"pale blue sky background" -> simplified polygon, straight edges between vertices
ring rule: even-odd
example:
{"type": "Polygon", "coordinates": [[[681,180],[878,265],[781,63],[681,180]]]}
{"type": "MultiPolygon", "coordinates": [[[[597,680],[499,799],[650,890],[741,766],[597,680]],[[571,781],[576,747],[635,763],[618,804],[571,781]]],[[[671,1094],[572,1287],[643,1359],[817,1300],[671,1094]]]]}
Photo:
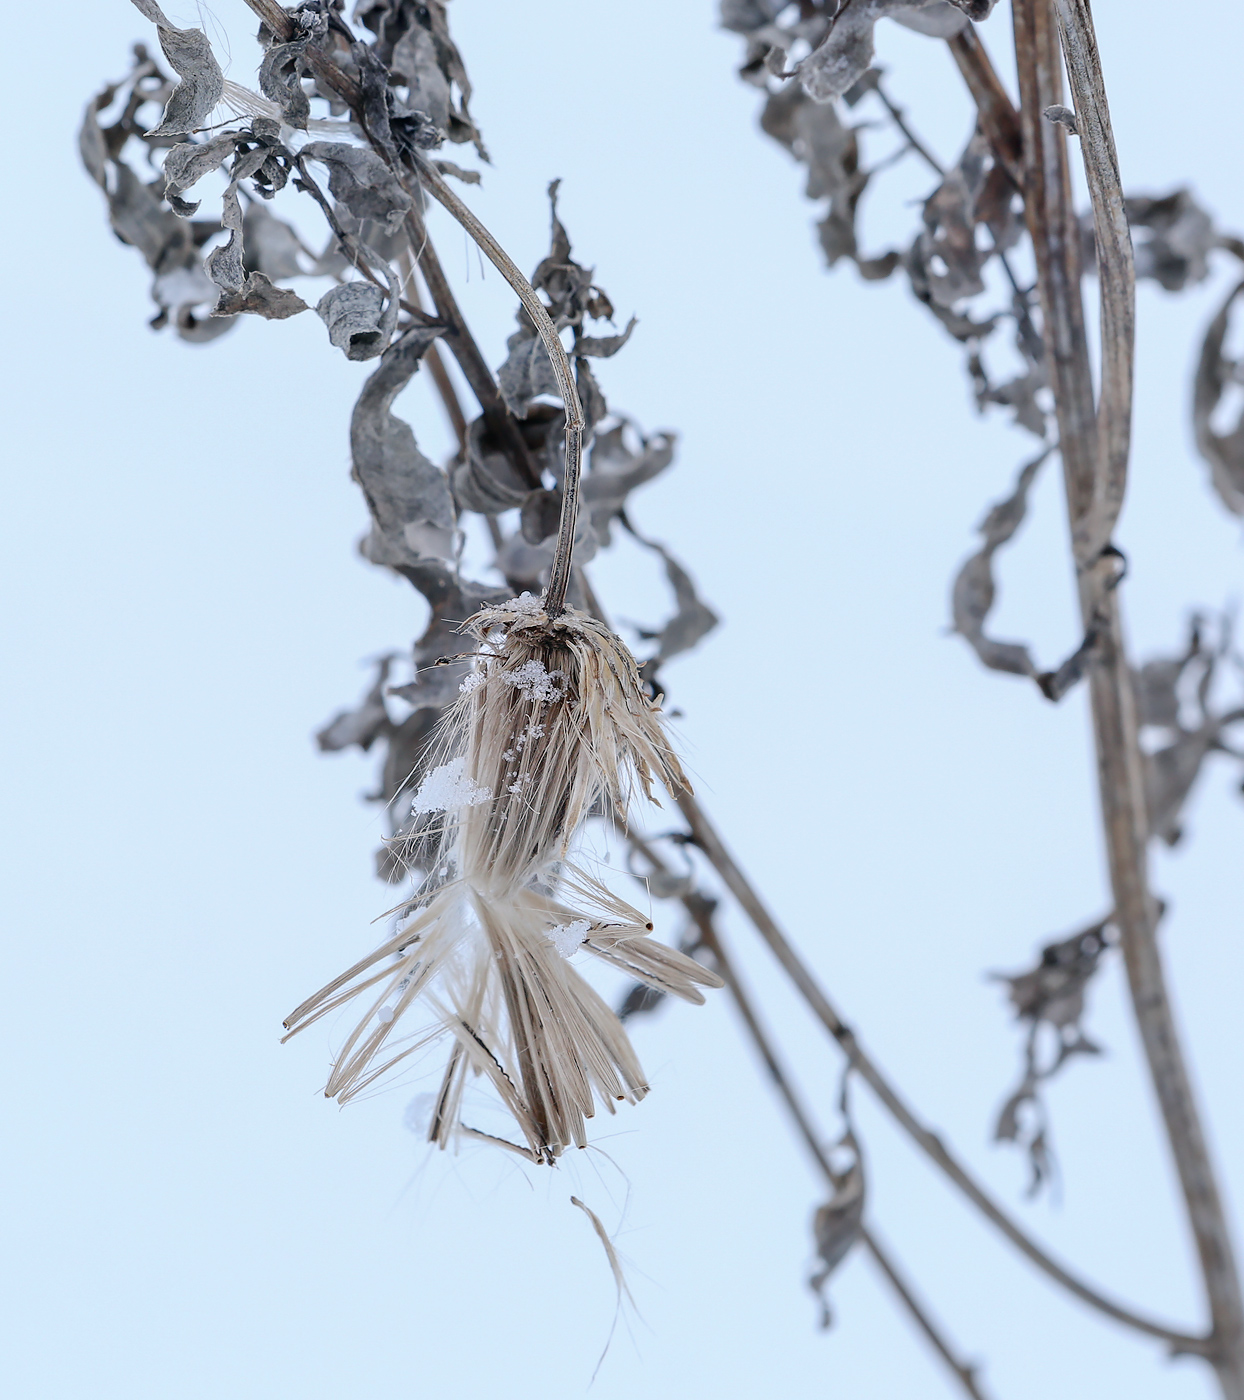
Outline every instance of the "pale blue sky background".
{"type": "MultiPolygon", "coordinates": [[[[124,0],[75,0],[30,22],[13,64],[8,170],[4,710],[5,1105],[3,1391],[17,1400],[238,1400],[583,1394],[612,1323],[612,1287],[597,1240],[568,1197],[583,1195],[617,1236],[641,1314],[619,1328],[592,1392],[598,1399],[830,1394],[856,1400],[954,1394],[863,1258],[850,1258],[832,1286],[839,1326],[823,1336],[804,1284],[819,1190],[721,996],[635,1024],[653,1095],[598,1129],[599,1154],[530,1172],[486,1149],[433,1157],[401,1124],[409,1088],[339,1111],[320,1096],[333,1028],[277,1046],[281,1016],[370,943],[388,892],[371,880],[370,760],[316,757],[309,735],[365,684],[364,658],[405,643],[423,624],[419,598],[354,555],[365,511],[347,476],[347,414],[366,367],[346,365],[315,317],[245,325],[205,348],[147,331],[146,267],[113,239],[72,147],[81,106],[150,28],[124,0]]],[[[1061,1204],[1023,1202],[1024,1162],[988,1144],[990,1118],[1014,1076],[1019,1041],[986,970],[1022,966],[1041,942],[1106,908],[1081,692],[1053,709],[1024,684],[984,673],[946,629],[948,584],[987,502],[1004,493],[1029,441],[973,414],[958,355],[897,278],[881,287],[822,270],[798,169],[755,128],[757,96],[734,79],[739,41],[716,30],[712,4],[455,1],[451,14],[495,165],[471,200],[522,266],[546,249],[545,183],[558,175],[574,248],[640,327],[602,377],[614,406],[683,435],[677,468],[634,499],[636,521],[686,560],[725,625],[668,673],[682,742],[710,810],[848,1017],[907,1094],[1035,1231],[1104,1285],[1151,1310],[1193,1324],[1201,1306],[1115,963],[1093,991],[1090,1027],[1111,1055],[1076,1065],[1050,1096],[1064,1180],[1061,1204]]],[[[858,1091],[874,1219],[998,1400],[1068,1395],[1190,1400],[1213,1393],[1204,1374],[1071,1305],[986,1232],[858,1091]]],[[[1139,654],[1175,646],[1185,610],[1241,594],[1240,529],[1218,508],[1190,444],[1186,409],[1197,336],[1234,272],[1217,264],[1212,281],[1178,298],[1142,287],[1134,485],[1119,536],[1132,561],[1125,603],[1139,654]]],[[[1100,4],[1099,30],[1127,187],[1159,193],[1187,180],[1226,227],[1243,228],[1239,7],[1197,6],[1195,27],[1158,3],[1100,4]]],[[[1156,859],[1166,950],[1233,1212],[1244,1189],[1239,1073],[1244,810],[1221,767],[1192,804],[1187,847],[1156,859]]],[[[1036,492],[1034,517],[1003,565],[999,633],[1030,638],[1048,663],[1075,642],[1056,472],[1036,492]]],[[[894,92],[947,163],[966,139],[970,119],[958,77],[941,45],[884,26],[878,38],[894,92]]],[[[731,909],[725,926],[830,1132],[839,1062],[731,909]]],[[[510,295],[441,220],[441,253],[494,364],[512,323],[510,295]]],[[[611,612],[652,623],[666,603],[648,562],[623,554],[594,567],[611,612]]],[[[911,163],[871,230],[876,247],[908,237],[930,181],[911,163]]],[[[237,80],[252,82],[256,52],[242,0],[214,0],[237,80]]],[[[426,384],[415,383],[400,409],[435,456],[447,438],[426,384]]],[[[1003,7],[982,34],[1008,72],[1003,7]]]]}

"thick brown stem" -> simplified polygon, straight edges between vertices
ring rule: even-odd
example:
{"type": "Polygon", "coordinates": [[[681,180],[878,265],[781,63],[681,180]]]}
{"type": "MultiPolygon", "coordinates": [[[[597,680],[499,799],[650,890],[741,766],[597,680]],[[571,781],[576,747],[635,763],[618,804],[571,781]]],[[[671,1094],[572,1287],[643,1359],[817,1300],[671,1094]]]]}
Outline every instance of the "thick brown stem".
{"type": "Polygon", "coordinates": [[[1022,142],[1018,116],[1008,95],[972,25],[968,25],[947,43],[977,106],[980,125],[996,156],[1010,175],[1017,188],[1022,188],[1022,142]]]}
{"type": "Polygon", "coordinates": [[[1111,1300],[1064,1268],[1022,1230],[973,1179],[942,1142],[939,1136],[920,1122],[837,1013],[713,828],[693,796],[684,791],[674,795],[697,843],[783,967],[816,1017],[842,1048],[849,1061],[902,1129],[990,1222],[1038,1268],[1085,1303],[1126,1326],[1167,1341],[1174,1352],[1207,1352],[1208,1340],[1177,1330],[1111,1300]]]}
{"type": "MultiPolygon", "coordinates": [[[[1232,1245],[1201,1121],[1175,1026],[1156,937],[1156,910],[1147,879],[1147,818],[1133,690],[1124,642],[1118,592],[1103,590],[1097,566],[1077,570],[1084,623],[1098,619],[1102,637],[1090,684],[1099,784],[1111,884],[1130,990],[1143,1046],[1196,1242],[1212,1324],[1208,1352],[1228,1400],[1244,1400],[1244,1310],[1232,1245]]],[[[1015,0],[1014,9],[1024,151],[1025,205],[1036,257],[1050,376],[1055,395],[1072,533],[1104,491],[1099,482],[1101,460],[1081,297],[1077,236],[1064,129],[1041,116],[1062,98],[1060,45],[1050,0],[1015,0]]],[[[1087,86],[1076,94],[1081,103],[1094,100],[1087,86]]]]}

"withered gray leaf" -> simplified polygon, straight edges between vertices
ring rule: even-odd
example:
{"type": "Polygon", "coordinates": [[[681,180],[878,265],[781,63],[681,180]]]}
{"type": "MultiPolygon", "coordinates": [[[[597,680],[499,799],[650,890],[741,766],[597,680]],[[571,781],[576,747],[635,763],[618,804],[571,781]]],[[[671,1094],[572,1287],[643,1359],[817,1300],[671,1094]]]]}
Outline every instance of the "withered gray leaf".
{"type": "Polygon", "coordinates": [[[257,272],[274,281],[304,274],[299,255],[304,251],[299,237],[289,224],[273,215],[262,201],[254,201],[245,208],[243,222],[244,246],[244,266],[248,272],[257,272]]]}
{"type": "MultiPolygon", "coordinates": [[[[874,32],[877,21],[886,16],[902,19],[910,28],[920,28],[921,12],[931,12],[933,26],[922,31],[949,38],[942,30],[949,28],[942,0],[852,0],[837,11],[823,40],[794,70],[806,92],[817,102],[830,102],[844,95],[868,70],[874,54],[874,32]]],[[[987,14],[993,0],[965,0],[956,6],[973,18],[977,17],[968,5],[987,14]]]]}
{"type": "Polygon", "coordinates": [[[523,539],[530,545],[538,545],[556,533],[559,523],[563,497],[560,488],[553,490],[539,488],[530,492],[521,505],[520,528],[523,539]]]}
{"type": "Polygon", "coordinates": [[[598,423],[604,419],[608,412],[607,402],[592,371],[588,359],[576,358],[574,364],[576,388],[585,419],[586,431],[589,435],[593,433],[598,423]]]}
{"type": "Polygon", "coordinates": [[[1054,1170],[1041,1088],[1072,1056],[1101,1054],[1100,1049],[1082,1030],[1086,990],[1110,944],[1112,921],[1109,917],[1043,947],[1035,967],[1015,975],[993,974],[993,980],[1005,982],[1016,1019],[1027,1022],[1020,1081],[999,1110],[994,1127],[994,1141],[1018,1143],[1028,1152],[1031,1173],[1028,1194],[1035,1195],[1054,1170]],[[1044,1065],[1041,1061],[1041,1026],[1047,1026],[1054,1046],[1044,1065]]]}
{"type": "Polygon", "coordinates": [[[1209,274],[1209,254],[1219,241],[1211,218],[1186,188],[1159,197],[1129,196],[1124,201],[1125,212],[1132,230],[1136,278],[1156,279],[1167,291],[1179,291],[1188,285],[1203,281],[1209,274]],[[1137,230],[1144,230],[1144,236],[1137,236],[1137,230]]]}
{"type": "Polygon", "coordinates": [[[1217,622],[1217,642],[1210,646],[1204,635],[1212,620],[1206,615],[1195,614],[1190,618],[1188,643],[1180,655],[1151,658],[1133,675],[1139,722],[1151,731],[1147,738],[1161,742],[1147,743],[1142,752],[1150,835],[1173,846],[1182,838],[1182,813],[1210,753],[1218,752],[1241,759],[1244,755],[1228,741],[1232,727],[1244,723],[1244,704],[1225,708],[1215,701],[1215,685],[1225,658],[1233,658],[1237,670],[1244,671],[1233,651],[1233,618],[1225,613],[1217,622]]]}
{"type": "MultiPolygon", "coordinates": [[[[439,332],[416,325],[387,351],[363,388],[352,414],[350,436],[354,479],[360,483],[372,517],[372,528],[362,545],[363,555],[374,563],[393,567],[416,565],[428,558],[447,560],[453,556],[456,517],[446,475],[418,450],[411,427],[391,413],[393,401],[409,382],[439,332]]],[[[360,288],[370,284],[347,284],[360,288]]]]}
{"type": "Polygon", "coordinates": [[[276,286],[261,272],[248,273],[240,288],[235,290],[223,290],[212,314],[218,316],[246,313],[258,315],[267,320],[285,319],[309,309],[307,303],[292,290],[276,286]]]}
{"type": "Polygon", "coordinates": [[[99,124],[98,114],[113,102],[118,86],[109,84],[87,104],[79,132],[79,154],[84,166],[96,184],[105,190],[107,181],[106,173],[109,154],[106,140],[99,124]]]}
{"type": "Polygon", "coordinates": [[[373,48],[377,58],[391,69],[394,83],[408,87],[408,106],[427,117],[454,143],[473,142],[481,159],[489,159],[482,138],[468,110],[472,89],[461,55],[450,35],[444,0],[427,0],[425,4],[413,5],[406,0],[360,0],[354,15],[377,36],[373,48]]]}
{"type": "Polygon", "coordinates": [[[243,266],[243,218],[237,190],[237,182],[235,178],[226,188],[222,202],[221,226],[230,231],[230,236],[226,244],[213,250],[207,257],[205,264],[208,275],[214,283],[227,292],[237,292],[241,287],[245,276],[243,266]]]}
{"type": "Polygon", "coordinates": [[[1169,744],[1143,756],[1146,797],[1150,834],[1171,846],[1177,845],[1182,836],[1181,815],[1206,760],[1218,740],[1220,728],[1213,718],[1208,718],[1196,730],[1180,732],[1169,744]]]}
{"type": "Polygon", "coordinates": [[[977,201],[983,189],[991,158],[990,146],[978,128],[973,134],[959,161],[925,203],[923,211],[924,228],[918,236],[916,253],[924,284],[937,305],[949,309],[964,299],[976,296],[985,289],[980,273],[989,253],[980,251],[976,242],[977,201]]]}
{"type": "Polygon", "coordinates": [[[825,1290],[831,1277],[858,1240],[862,1227],[866,1193],[866,1184],[862,1158],[854,1134],[848,1130],[836,1145],[836,1150],[849,1152],[852,1159],[844,1172],[835,1175],[831,1198],[816,1210],[813,1220],[813,1234],[816,1251],[822,1265],[809,1280],[809,1285],[820,1301],[822,1307],[821,1328],[828,1329],[832,1324],[832,1316],[825,1290]]]}
{"type": "Polygon", "coordinates": [[[410,198],[387,165],[370,150],[338,142],[314,141],[302,146],[302,157],[322,163],[327,168],[329,188],[334,197],[342,202],[357,219],[375,220],[390,236],[396,232],[411,204],[410,198]]]}
{"type": "Polygon", "coordinates": [[[432,162],[435,168],[440,174],[454,178],[466,184],[477,185],[481,182],[481,175],[479,171],[465,169],[450,161],[443,159],[437,159],[432,162]]]}
{"type": "Polygon", "coordinates": [[[178,215],[189,218],[199,209],[199,202],[189,203],[179,197],[207,174],[217,170],[234,151],[237,145],[237,134],[230,132],[203,143],[184,142],[173,146],[166,154],[163,167],[165,182],[165,197],[178,215]]]}
{"type": "Polygon", "coordinates": [[[637,322],[636,318],[632,316],[623,332],[612,336],[600,337],[580,335],[576,337],[573,352],[577,356],[586,356],[598,358],[611,357],[627,343],[637,322]]]}
{"type": "Polygon", "coordinates": [[[966,561],[955,580],[952,592],[953,630],[968,641],[984,665],[990,669],[1025,676],[1035,676],[1036,669],[1028,647],[1020,643],[1000,642],[986,636],[983,628],[995,600],[996,590],[993,575],[993,558],[996,552],[1014,536],[1026,514],[1028,492],[1050,449],[1046,450],[1022,468],[1012,494],[991,508],[978,529],[984,541],[980,550],[966,561]]]}
{"type": "Polygon", "coordinates": [[[389,733],[393,727],[385,704],[385,692],[395,656],[391,654],[378,658],[376,678],[357,708],[341,711],[314,736],[321,752],[335,752],[354,745],[366,753],[378,738],[389,733]]]}
{"type": "Polygon", "coordinates": [[[928,3],[907,9],[901,8],[890,11],[888,17],[903,26],[932,38],[949,39],[961,32],[969,22],[969,18],[962,8],[949,0],[939,3],[928,3]]]}
{"type": "Polygon", "coordinates": [[[384,351],[396,319],[396,300],[390,296],[387,308],[385,293],[373,283],[359,280],[330,288],[316,305],[316,311],[325,322],[331,343],[345,353],[348,359],[359,361],[375,358],[384,351]]]}
{"type": "Polygon", "coordinates": [[[529,332],[518,330],[507,339],[508,356],[497,372],[498,387],[507,406],[516,417],[525,419],[531,399],[539,395],[548,395],[560,398],[560,392],[547,352],[540,340],[529,332]]]}
{"type": "Polygon", "coordinates": [[[631,533],[640,543],[660,556],[663,561],[667,578],[674,592],[676,607],[675,615],[657,632],[640,634],[647,640],[657,640],[660,646],[650,661],[659,664],[692,648],[719,623],[718,617],[699,597],[692,578],[661,544],[639,534],[628,522],[631,533]]]}
{"type": "Polygon", "coordinates": [[[116,184],[109,197],[109,211],[113,229],[122,241],[137,248],[152,268],[168,262],[177,255],[192,252],[191,236],[185,224],[164,205],[151,187],[143,183],[127,164],[119,161],[115,165],[116,184]]]}
{"type": "Polygon", "coordinates": [[[1197,448],[1210,467],[1212,484],[1222,502],[1233,514],[1244,515],[1244,407],[1237,414],[1235,425],[1226,432],[1220,432],[1213,426],[1213,418],[1229,386],[1239,381],[1239,366],[1225,355],[1224,346],[1233,307],[1244,288],[1242,280],[1229,294],[1207,330],[1195,376],[1192,415],[1197,448]]]}
{"type": "Polygon", "coordinates": [[[601,544],[607,546],[611,541],[611,522],[624,507],[629,494],[640,485],[651,480],[668,468],[673,460],[676,438],[673,433],[659,433],[641,442],[638,453],[628,447],[625,440],[626,424],[620,423],[612,429],[597,436],[588,455],[589,470],[583,474],[581,491],[584,509],[601,544]]]}
{"type": "Polygon", "coordinates": [[[858,168],[859,161],[857,137],[853,130],[840,121],[833,104],[814,102],[795,80],[768,97],[759,119],[762,129],[786,148],[808,171],[805,195],[810,199],[832,198],[847,189],[858,168]]]}
{"type": "Polygon", "coordinates": [[[490,587],[458,576],[448,564],[439,559],[421,558],[415,563],[398,567],[423,595],[432,611],[428,626],[415,645],[416,676],[410,684],[391,688],[389,693],[400,697],[416,708],[448,704],[458,698],[460,685],[472,666],[469,658],[462,655],[472,649],[457,628],[485,604],[495,604],[513,596],[508,588],[490,587]]]}
{"type": "Polygon", "coordinates": [[[158,26],[158,36],[164,55],[181,80],[168,99],[161,121],[146,134],[153,136],[182,135],[204,127],[223,94],[224,78],[205,34],[199,29],[182,30],[171,25],[159,5],[152,0],[132,0],[137,9],[158,26]]]}
{"type": "Polygon", "coordinates": [[[301,39],[286,43],[274,43],[266,51],[260,66],[258,80],[261,93],[280,107],[283,119],[289,126],[305,131],[310,113],[309,100],[301,85],[301,62],[305,56],[308,39],[301,39]]]}
{"type": "Polygon", "coordinates": [[[483,416],[472,422],[468,435],[467,459],[455,467],[452,474],[453,494],[461,509],[494,515],[523,504],[531,488],[519,475],[508,457],[496,444],[483,416]]]}

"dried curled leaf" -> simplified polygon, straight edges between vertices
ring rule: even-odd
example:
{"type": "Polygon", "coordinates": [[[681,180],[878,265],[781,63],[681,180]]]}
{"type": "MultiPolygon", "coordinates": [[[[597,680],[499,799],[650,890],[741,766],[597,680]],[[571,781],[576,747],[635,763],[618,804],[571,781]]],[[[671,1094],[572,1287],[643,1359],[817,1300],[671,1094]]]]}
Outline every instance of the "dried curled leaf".
{"type": "Polygon", "coordinates": [[[330,192],[358,219],[375,221],[387,234],[394,234],[411,206],[411,199],[388,166],[370,150],[338,142],[314,141],[303,146],[300,153],[303,158],[321,163],[327,168],[330,192]]]}
{"type": "MultiPolygon", "coordinates": [[[[979,529],[985,540],[980,550],[963,563],[952,588],[952,630],[966,639],[988,669],[1032,678],[1046,699],[1057,703],[1083,676],[1096,654],[1103,624],[1100,608],[1094,615],[1079,646],[1054,670],[1038,671],[1028,647],[1021,643],[999,642],[984,634],[984,624],[996,598],[992,556],[1015,535],[1026,514],[1028,493],[1036,474],[1053,447],[1048,447],[1022,469],[1012,495],[991,508],[979,529]]],[[[1121,566],[1111,571],[1102,586],[1112,590],[1124,576],[1121,566]]],[[[1112,548],[1102,552],[1103,573],[1107,565],[1123,559],[1118,551],[1112,548]]]]}
{"type": "Polygon", "coordinates": [[[254,314],[269,320],[285,319],[309,309],[307,303],[292,290],[276,286],[264,273],[256,271],[247,274],[241,286],[235,290],[223,289],[212,314],[216,316],[230,316],[243,313],[254,314]]]}
{"type": "Polygon", "coordinates": [[[1028,1152],[1031,1173],[1028,1195],[1035,1195],[1053,1172],[1046,1110],[1040,1095],[1041,1085],[1057,1074],[1068,1059],[1078,1054],[1100,1055],[1100,1049],[1082,1030],[1086,990],[1112,940],[1113,924],[1107,917],[1064,939],[1045,945],[1034,968],[1015,975],[994,974],[995,980],[1005,982],[1016,1019],[1028,1023],[1021,1080],[999,1111],[995,1124],[993,1140],[1018,1143],[1028,1152]],[[1047,1028],[1054,1047],[1043,1065],[1040,1056],[1043,1026],[1047,1028]]]}
{"type": "Polygon", "coordinates": [[[1234,426],[1224,432],[1215,429],[1213,420],[1230,389],[1238,387],[1244,378],[1239,364],[1227,356],[1224,349],[1233,308],[1244,287],[1242,280],[1229,294],[1207,330],[1195,376],[1192,415],[1197,448],[1211,468],[1211,482],[1221,501],[1232,514],[1244,515],[1244,405],[1238,409],[1234,426]]]}
{"type": "Polygon", "coordinates": [[[489,159],[482,138],[468,110],[472,89],[461,55],[450,35],[445,4],[440,0],[413,5],[404,0],[359,0],[354,17],[376,36],[372,51],[379,62],[389,68],[393,86],[407,90],[402,106],[423,115],[442,136],[455,143],[472,142],[482,160],[489,159]]]}
{"type": "MultiPolygon", "coordinates": [[[[361,391],[351,419],[352,474],[363,490],[372,519],[372,528],[360,550],[373,563],[395,567],[415,565],[428,558],[451,560],[454,554],[456,515],[446,475],[418,450],[411,427],[391,413],[392,404],[418,369],[421,360],[440,332],[416,325],[387,351],[361,391]]],[[[378,293],[370,284],[355,283],[336,289],[340,293],[355,288],[378,293]]]]}
{"type": "Polygon", "coordinates": [[[813,1235],[820,1268],[809,1278],[809,1286],[820,1300],[822,1311],[820,1326],[824,1329],[831,1327],[833,1318],[826,1293],[827,1283],[860,1237],[866,1196],[866,1182],[862,1157],[853,1132],[848,1128],[833,1150],[834,1154],[849,1155],[848,1165],[834,1175],[832,1196],[816,1210],[813,1220],[813,1235]]]}
{"type": "Polygon", "coordinates": [[[1204,636],[1210,619],[1194,615],[1190,623],[1188,643],[1182,655],[1152,658],[1133,675],[1138,715],[1147,743],[1142,751],[1150,835],[1174,847],[1183,836],[1182,814],[1207,759],[1214,752],[1244,759],[1228,739],[1234,727],[1244,722],[1244,705],[1223,706],[1215,703],[1215,689],[1224,661],[1233,658],[1232,620],[1225,616],[1217,622],[1218,643],[1211,647],[1204,636]]]}
{"type": "Polygon", "coordinates": [[[1179,189],[1161,197],[1129,196],[1124,203],[1125,213],[1132,229],[1136,277],[1157,280],[1167,291],[1179,291],[1208,277],[1208,253],[1220,243],[1211,218],[1187,189],[1179,189]],[[1136,230],[1144,230],[1147,236],[1137,238],[1136,230]]]}
{"type": "Polygon", "coordinates": [[[381,263],[391,284],[387,300],[383,291],[371,282],[350,282],[332,288],[320,299],[315,309],[327,326],[330,342],[352,360],[361,361],[374,358],[384,352],[393,334],[399,307],[396,278],[386,264],[381,263]]]}
{"type": "Polygon", "coordinates": [[[981,548],[965,562],[955,580],[952,592],[953,630],[968,641],[984,665],[990,669],[1023,676],[1035,676],[1037,671],[1028,647],[1022,643],[1000,642],[985,635],[984,626],[995,600],[996,590],[993,574],[993,559],[996,552],[1012,538],[1025,518],[1029,491],[1040,468],[1050,453],[1047,449],[1022,468],[1012,494],[991,508],[978,529],[984,540],[981,548]]]}
{"type": "Polygon", "coordinates": [[[201,248],[221,227],[210,219],[190,223],[175,214],[163,198],[165,180],[162,175],[147,184],[120,155],[131,137],[143,142],[151,153],[169,146],[168,137],[148,136],[137,123],[137,114],[146,99],[169,86],[156,65],[138,45],[135,65],[123,83],[108,86],[88,104],[79,135],[79,148],[86,168],[107,199],[111,225],[119,240],[136,248],[153,271],[151,293],[159,312],[150,324],[157,329],[171,322],[182,339],[193,342],[210,341],[230,328],[234,318],[211,317],[209,312],[219,292],[205,271],[201,248]],[[114,123],[105,130],[100,124],[100,115],[119,95],[121,111],[114,123]]]}
{"type": "Polygon", "coordinates": [[[355,745],[366,753],[379,738],[389,736],[394,728],[385,701],[385,692],[395,656],[389,654],[378,659],[376,678],[358,706],[351,710],[339,711],[315,736],[317,744],[322,752],[336,752],[355,745]]]}
{"type": "MultiPolygon", "coordinates": [[[[637,321],[632,317],[621,334],[591,337],[582,330],[587,319],[613,319],[613,307],[604,291],[592,282],[592,273],[572,259],[570,239],[557,213],[558,180],[549,185],[551,248],[530,278],[533,288],[546,294],[548,315],[558,329],[572,328],[575,341],[569,352],[574,357],[581,400],[589,430],[607,413],[607,405],[587,363],[588,358],[607,358],[615,354],[628,342],[637,321]]],[[[526,311],[520,308],[517,314],[518,329],[507,341],[508,355],[497,371],[498,386],[509,410],[522,421],[533,411],[533,401],[540,396],[561,398],[549,358],[526,311]]]]}
{"type": "MultiPolygon", "coordinates": [[[[920,32],[939,38],[948,38],[962,27],[962,17],[947,13],[948,7],[944,0],[852,0],[838,8],[822,41],[794,70],[805,90],[816,102],[830,102],[844,95],[867,72],[874,55],[874,29],[879,20],[887,16],[920,32]]],[[[950,0],[950,4],[972,20],[986,18],[996,0],[950,0]]]]}
{"type": "Polygon", "coordinates": [[[206,126],[224,91],[224,77],[205,34],[199,29],[179,29],[172,25],[154,0],[133,0],[135,7],[148,19],[156,24],[160,44],[166,58],[181,80],[167,100],[161,120],[147,135],[165,136],[186,134],[206,126]]]}

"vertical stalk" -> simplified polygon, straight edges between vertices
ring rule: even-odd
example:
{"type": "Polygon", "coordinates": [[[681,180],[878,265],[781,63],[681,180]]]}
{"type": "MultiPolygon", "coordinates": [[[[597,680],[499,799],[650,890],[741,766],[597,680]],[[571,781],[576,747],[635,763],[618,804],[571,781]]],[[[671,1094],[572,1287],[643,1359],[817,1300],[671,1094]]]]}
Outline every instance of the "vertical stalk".
{"type": "MultiPolygon", "coordinates": [[[[1118,591],[1104,588],[1102,560],[1081,558],[1076,576],[1085,626],[1099,621],[1099,650],[1089,678],[1101,806],[1111,886],[1134,1012],[1197,1249],[1211,1320],[1211,1359],[1226,1400],[1244,1400],[1244,1308],[1232,1245],[1199,1112],[1176,1029],[1157,940],[1156,907],[1148,886],[1147,855],[1148,825],[1131,674],[1126,652],[1118,591]]],[[[1051,0],[1014,0],[1015,42],[1020,85],[1026,215],[1035,251],[1050,379],[1055,394],[1072,540],[1102,491],[1098,433],[1080,287],[1078,234],[1071,194],[1065,131],[1042,117],[1044,110],[1062,100],[1061,54],[1051,0]]]]}

